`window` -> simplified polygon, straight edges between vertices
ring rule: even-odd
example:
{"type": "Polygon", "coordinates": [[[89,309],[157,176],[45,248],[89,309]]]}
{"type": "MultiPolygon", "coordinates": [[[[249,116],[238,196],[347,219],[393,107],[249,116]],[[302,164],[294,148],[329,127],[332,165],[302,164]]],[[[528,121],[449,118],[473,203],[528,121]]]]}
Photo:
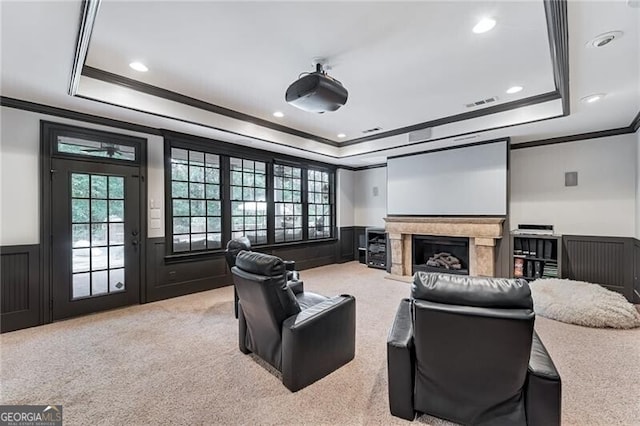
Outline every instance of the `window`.
{"type": "Polygon", "coordinates": [[[61,135],[57,139],[57,143],[55,148],[57,153],[64,153],[77,155],[88,156],[130,161],[136,161],[136,147],[127,145],[96,141],[61,135]]]}
{"type": "Polygon", "coordinates": [[[307,172],[308,196],[308,239],[327,238],[331,236],[331,224],[332,212],[329,173],[325,171],[309,170],[307,172]]]}
{"type": "Polygon", "coordinates": [[[274,164],[274,185],[275,223],[275,242],[285,242],[302,240],[303,217],[302,198],[302,169],[278,164],[274,164]]]}
{"type": "Polygon", "coordinates": [[[267,244],[267,203],[266,190],[267,186],[266,163],[238,158],[230,158],[231,192],[231,202],[232,238],[246,236],[254,244],[267,244]]]}
{"type": "Polygon", "coordinates": [[[220,156],[192,150],[171,148],[171,199],[173,252],[182,252],[222,248],[221,224],[220,156]]]}
{"type": "Polygon", "coordinates": [[[298,242],[315,241],[333,237],[334,213],[334,169],[292,157],[206,139],[177,135],[165,137],[166,164],[165,181],[167,192],[165,196],[166,214],[165,230],[167,255],[179,258],[192,253],[196,255],[224,248],[230,239],[246,236],[254,246],[294,244],[298,242]]]}

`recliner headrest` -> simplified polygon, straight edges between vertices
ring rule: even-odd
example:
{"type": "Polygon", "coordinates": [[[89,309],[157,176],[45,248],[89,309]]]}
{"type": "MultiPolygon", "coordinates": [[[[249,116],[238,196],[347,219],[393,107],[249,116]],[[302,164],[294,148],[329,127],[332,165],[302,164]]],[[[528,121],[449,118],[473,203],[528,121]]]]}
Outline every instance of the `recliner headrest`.
{"type": "Polygon", "coordinates": [[[232,239],[227,243],[227,248],[226,246],[227,251],[251,250],[251,245],[250,241],[247,237],[243,236],[238,238],[232,239]]]}
{"type": "Polygon", "coordinates": [[[258,275],[273,276],[283,275],[285,272],[285,266],[283,260],[275,256],[270,255],[257,252],[252,252],[243,250],[238,253],[236,260],[236,266],[244,271],[258,275]]]}
{"type": "Polygon", "coordinates": [[[527,309],[533,309],[533,303],[529,286],[525,279],[515,279],[480,277],[474,277],[441,273],[431,273],[419,271],[414,276],[412,287],[412,298],[421,299],[444,304],[494,308],[527,309]]]}

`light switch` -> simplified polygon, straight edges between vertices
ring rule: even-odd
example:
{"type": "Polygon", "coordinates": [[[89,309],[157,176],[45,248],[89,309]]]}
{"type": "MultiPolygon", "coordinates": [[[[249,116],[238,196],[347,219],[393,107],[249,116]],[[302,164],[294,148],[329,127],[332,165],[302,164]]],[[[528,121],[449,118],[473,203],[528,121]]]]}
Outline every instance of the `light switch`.
{"type": "Polygon", "coordinates": [[[160,219],[161,217],[161,210],[157,208],[152,208],[150,211],[150,217],[153,219],[160,219]]]}
{"type": "Polygon", "coordinates": [[[159,219],[152,219],[150,222],[150,228],[153,229],[160,229],[161,227],[161,220],[159,219]]]}

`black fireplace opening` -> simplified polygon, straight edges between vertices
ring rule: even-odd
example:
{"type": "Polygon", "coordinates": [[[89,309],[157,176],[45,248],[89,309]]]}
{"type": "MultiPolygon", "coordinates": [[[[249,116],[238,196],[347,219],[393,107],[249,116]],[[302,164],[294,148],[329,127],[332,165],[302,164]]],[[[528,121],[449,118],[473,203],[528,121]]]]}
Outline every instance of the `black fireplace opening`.
{"type": "Polygon", "coordinates": [[[453,237],[413,235],[413,263],[412,274],[418,271],[433,272],[441,272],[464,275],[469,275],[469,239],[461,237],[453,237]]]}

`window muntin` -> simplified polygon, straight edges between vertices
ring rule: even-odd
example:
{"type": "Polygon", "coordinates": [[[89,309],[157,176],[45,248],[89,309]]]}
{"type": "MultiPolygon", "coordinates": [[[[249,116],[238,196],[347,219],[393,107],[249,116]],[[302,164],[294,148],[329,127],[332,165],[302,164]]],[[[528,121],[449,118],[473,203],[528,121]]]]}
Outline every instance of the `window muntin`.
{"type": "Polygon", "coordinates": [[[312,239],[327,238],[331,237],[332,221],[332,211],[329,173],[325,171],[313,170],[309,169],[307,173],[308,217],[307,221],[308,229],[308,238],[312,239]]]}
{"type": "Polygon", "coordinates": [[[171,181],[172,241],[173,253],[222,248],[222,243],[222,217],[220,182],[220,156],[193,150],[171,148],[171,181]]]}
{"type": "Polygon", "coordinates": [[[231,238],[246,236],[254,244],[267,244],[267,182],[266,163],[263,162],[231,157],[230,162],[230,183],[231,205],[231,238]]]}
{"type": "Polygon", "coordinates": [[[302,168],[274,164],[274,186],[273,191],[274,195],[275,215],[275,242],[285,242],[302,240],[303,236],[302,174],[302,168]]]}

